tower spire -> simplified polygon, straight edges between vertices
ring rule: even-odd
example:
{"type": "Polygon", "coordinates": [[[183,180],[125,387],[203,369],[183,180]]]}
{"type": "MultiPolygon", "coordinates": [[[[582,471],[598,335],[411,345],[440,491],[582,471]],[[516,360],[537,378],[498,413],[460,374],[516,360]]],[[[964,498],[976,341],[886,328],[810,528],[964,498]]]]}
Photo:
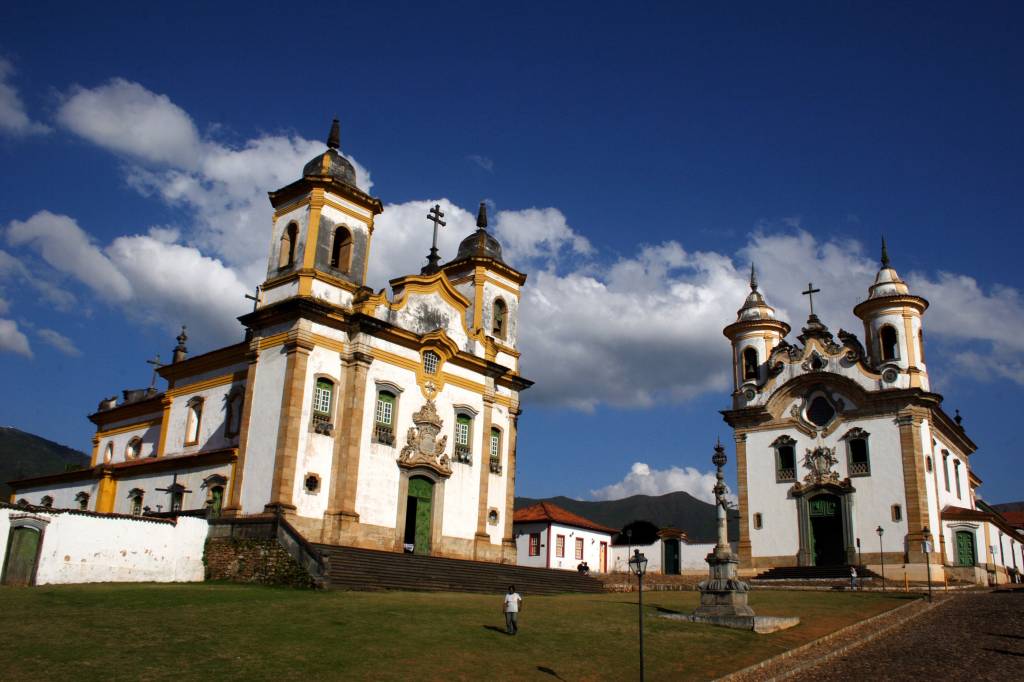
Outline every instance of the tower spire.
{"type": "Polygon", "coordinates": [[[488,220],[487,216],[486,203],[483,201],[481,201],[479,206],[476,224],[478,228],[482,229],[486,229],[488,225],[488,220]]]}
{"type": "Polygon", "coordinates": [[[339,149],[340,145],[340,124],[338,118],[334,118],[330,130],[327,140],[327,147],[331,149],[339,149]]]}
{"type": "Polygon", "coordinates": [[[890,261],[887,249],[886,241],[884,235],[882,235],[881,244],[881,264],[883,268],[890,268],[890,261]]]}
{"type": "Polygon", "coordinates": [[[756,292],[758,288],[758,284],[755,266],[753,262],[751,263],[750,278],[749,283],[752,292],[756,292]]]}

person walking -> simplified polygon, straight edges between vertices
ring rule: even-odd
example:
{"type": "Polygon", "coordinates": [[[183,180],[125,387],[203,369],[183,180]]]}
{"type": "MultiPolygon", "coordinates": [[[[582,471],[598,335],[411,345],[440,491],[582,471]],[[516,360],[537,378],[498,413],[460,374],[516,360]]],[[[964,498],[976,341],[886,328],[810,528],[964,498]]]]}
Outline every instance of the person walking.
{"type": "Polygon", "coordinates": [[[856,585],[857,577],[857,572],[855,567],[851,565],[850,568],[850,588],[852,592],[857,589],[856,585]]]}
{"type": "Polygon", "coordinates": [[[520,595],[515,590],[515,586],[511,584],[508,588],[508,592],[505,596],[503,609],[505,617],[507,634],[514,635],[518,633],[518,615],[522,599],[520,595]]]}

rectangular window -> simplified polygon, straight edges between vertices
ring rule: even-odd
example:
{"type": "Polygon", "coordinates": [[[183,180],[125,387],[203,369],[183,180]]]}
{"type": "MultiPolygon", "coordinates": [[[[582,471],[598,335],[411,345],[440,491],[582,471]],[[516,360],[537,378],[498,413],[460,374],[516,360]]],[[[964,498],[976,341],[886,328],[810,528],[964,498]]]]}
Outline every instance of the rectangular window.
{"type": "Polygon", "coordinates": [[[455,431],[454,461],[466,463],[471,463],[472,459],[470,442],[471,438],[471,425],[472,419],[469,415],[463,414],[457,414],[456,418],[455,431]]]}
{"type": "Polygon", "coordinates": [[[949,493],[950,489],[950,482],[948,464],[948,459],[949,453],[943,450],[943,462],[944,476],[945,488],[949,493]]]}
{"type": "Polygon", "coordinates": [[[490,472],[500,475],[502,473],[501,458],[501,434],[500,430],[496,428],[492,428],[490,434],[490,472]]]}
{"type": "Polygon", "coordinates": [[[314,394],[313,409],[316,413],[329,414],[330,412],[332,397],[332,390],[333,386],[331,382],[320,379],[316,383],[314,394]]]}
{"type": "Polygon", "coordinates": [[[539,556],[540,552],[540,533],[531,533],[529,537],[529,556],[539,556]]]}
{"type": "Polygon", "coordinates": [[[763,526],[762,513],[755,513],[753,516],[753,525],[754,529],[761,529],[763,526]]]}
{"type": "Polygon", "coordinates": [[[386,391],[379,391],[375,409],[373,435],[373,441],[379,443],[390,445],[394,445],[394,439],[393,422],[395,414],[395,405],[396,399],[393,393],[386,391]]]}
{"type": "Polygon", "coordinates": [[[867,445],[867,440],[863,438],[853,438],[848,441],[848,451],[849,455],[848,468],[850,476],[865,476],[870,474],[870,468],[867,445]]]}
{"type": "Polygon", "coordinates": [[[957,497],[962,499],[961,483],[960,478],[960,472],[961,462],[957,458],[954,462],[954,475],[956,487],[956,493],[957,497]]]}
{"type": "Polygon", "coordinates": [[[780,445],[776,448],[777,469],[776,470],[778,482],[796,481],[796,467],[795,450],[794,446],[790,444],[780,445]]]}
{"type": "Polygon", "coordinates": [[[582,560],[584,551],[584,542],[583,538],[576,538],[575,543],[575,558],[578,560],[582,560]]]}
{"type": "Polygon", "coordinates": [[[565,540],[565,535],[556,535],[556,556],[560,558],[564,558],[565,540]]]}
{"type": "Polygon", "coordinates": [[[902,521],[902,509],[900,505],[896,504],[891,506],[891,515],[892,521],[897,522],[902,521]]]}

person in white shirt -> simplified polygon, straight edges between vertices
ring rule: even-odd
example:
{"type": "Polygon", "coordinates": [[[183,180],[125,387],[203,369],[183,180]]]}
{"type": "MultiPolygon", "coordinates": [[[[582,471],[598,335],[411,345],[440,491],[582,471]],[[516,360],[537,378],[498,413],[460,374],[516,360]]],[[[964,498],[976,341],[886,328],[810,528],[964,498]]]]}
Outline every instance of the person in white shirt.
{"type": "Polygon", "coordinates": [[[518,615],[520,608],[522,598],[515,590],[515,585],[510,585],[507,593],[504,598],[504,604],[503,609],[505,617],[507,634],[514,635],[518,633],[518,615]]]}

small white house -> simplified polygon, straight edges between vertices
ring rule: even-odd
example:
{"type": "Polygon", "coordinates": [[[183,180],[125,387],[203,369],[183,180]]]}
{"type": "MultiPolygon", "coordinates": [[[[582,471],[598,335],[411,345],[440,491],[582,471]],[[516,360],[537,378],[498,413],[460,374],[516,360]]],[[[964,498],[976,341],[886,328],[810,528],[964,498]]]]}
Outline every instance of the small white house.
{"type": "Polygon", "coordinates": [[[609,572],[611,565],[610,549],[612,536],[617,530],[603,526],[548,502],[542,502],[514,512],[513,527],[516,544],[518,565],[568,570],[576,570],[580,562],[586,562],[592,572],[609,572]]]}

